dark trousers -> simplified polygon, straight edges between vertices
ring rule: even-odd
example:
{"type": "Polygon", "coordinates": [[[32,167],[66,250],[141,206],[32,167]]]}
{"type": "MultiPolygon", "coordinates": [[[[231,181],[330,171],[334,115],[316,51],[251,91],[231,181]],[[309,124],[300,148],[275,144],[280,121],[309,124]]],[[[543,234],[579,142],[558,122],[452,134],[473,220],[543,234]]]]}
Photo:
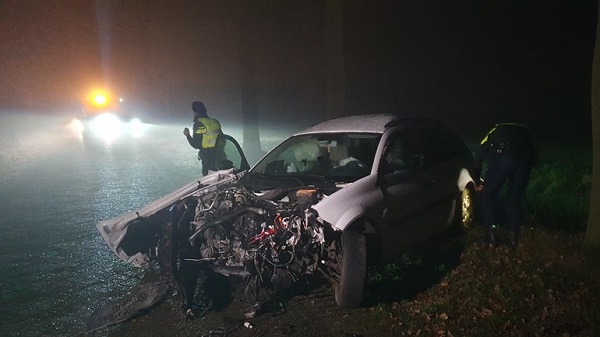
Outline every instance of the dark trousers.
{"type": "Polygon", "coordinates": [[[214,171],[218,170],[217,169],[216,160],[216,149],[214,148],[204,148],[198,151],[198,159],[201,161],[202,165],[202,174],[203,176],[207,175],[209,170],[214,171]]]}
{"type": "Polygon", "coordinates": [[[523,196],[529,181],[531,169],[530,161],[512,157],[506,154],[493,154],[489,161],[488,171],[485,177],[485,182],[483,194],[484,225],[488,228],[498,224],[499,218],[499,214],[502,210],[500,207],[501,204],[500,195],[502,188],[506,183],[506,220],[505,225],[506,229],[518,235],[521,223],[521,205],[523,196]]]}
{"type": "Polygon", "coordinates": [[[209,170],[214,171],[221,169],[220,165],[222,164],[223,160],[227,159],[224,150],[220,148],[215,147],[213,148],[207,148],[199,150],[198,154],[198,158],[202,163],[202,174],[207,175],[209,170]]]}

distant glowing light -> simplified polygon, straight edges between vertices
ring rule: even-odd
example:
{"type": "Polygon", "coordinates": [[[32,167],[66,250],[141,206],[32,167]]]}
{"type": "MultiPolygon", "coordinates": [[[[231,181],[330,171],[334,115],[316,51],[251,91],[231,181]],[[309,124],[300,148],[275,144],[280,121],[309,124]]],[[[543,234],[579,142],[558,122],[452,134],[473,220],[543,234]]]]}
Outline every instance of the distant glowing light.
{"type": "Polygon", "coordinates": [[[90,127],[94,135],[107,141],[113,140],[119,137],[122,132],[123,128],[123,124],[119,118],[113,114],[102,114],[94,119],[91,124],[90,127]]]}
{"type": "Polygon", "coordinates": [[[107,101],[107,97],[103,94],[96,94],[93,99],[94,104],[99,105],[105,105],[107,101]]]}

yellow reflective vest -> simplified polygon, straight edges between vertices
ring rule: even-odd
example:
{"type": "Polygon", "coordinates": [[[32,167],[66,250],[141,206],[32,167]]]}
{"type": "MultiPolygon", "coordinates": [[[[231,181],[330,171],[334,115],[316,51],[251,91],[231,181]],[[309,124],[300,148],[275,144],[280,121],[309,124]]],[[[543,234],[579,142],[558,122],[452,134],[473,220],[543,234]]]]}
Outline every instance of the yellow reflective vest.
{"type": "Polygon", "coordinates": [[[202,135],[202,148],[211,148],[215,147],[217,140],[218,136],[222,133],[220,123],[216,119],[208,118],[199,118],[198,121],[202,124],[194,132],[198,135],[202,135]]]}

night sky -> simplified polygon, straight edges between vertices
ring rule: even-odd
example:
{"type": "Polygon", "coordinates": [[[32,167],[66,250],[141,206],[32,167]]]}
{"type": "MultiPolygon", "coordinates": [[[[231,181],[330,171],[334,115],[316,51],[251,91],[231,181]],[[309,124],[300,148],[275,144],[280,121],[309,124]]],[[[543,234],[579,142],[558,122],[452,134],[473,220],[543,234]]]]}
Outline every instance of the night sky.
{"type": "MultiPolygon", "coordinates": [[[[263,127],[298,121],[304,126],[323,120],[327,103],[326,1],[155,1],[141,0],[96,2],[83,0],[56,1],[2,0],[0,6],[0,110],[65,111],[77,110],[80,98],[93,87],[108,86],[126,98],[132,108],[155,117],[177,119],[190,118],[189,102],[202,99],[213,116],[228,121],[241,121],[239,40],[241,36],[249,39],[251,47],[246,50],[255,70],[257,109],[263,127]]],[[[343,4],[344,40],[345,110],[347,114],[394,112],[440,118],[466,135],[484,134],[495,122],[515,121],[528,124],[539,138],[548,141],[581,140],[590,143],[590,79],[596,23],[596,4],[594,0],[490,1],[348,1],[343,4]]]]}

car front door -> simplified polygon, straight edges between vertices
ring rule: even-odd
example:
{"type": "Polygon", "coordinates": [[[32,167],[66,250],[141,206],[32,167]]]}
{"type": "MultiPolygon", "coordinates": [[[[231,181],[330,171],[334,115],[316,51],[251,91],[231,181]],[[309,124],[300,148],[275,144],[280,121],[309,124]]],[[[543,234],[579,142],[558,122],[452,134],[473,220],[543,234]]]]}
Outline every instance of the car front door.
{"type": "Polygon", "coordinates": [[[227,169],[234,168],[237,170],[249,170],[250,166],[238,142],[230,135],[223,134],[218,137],[216,148],[217,146],[217,152],[214,158],[216,162],[214,166],[221,170],[222,169],[227,169]]]}
{"type": "Polygon", "coordinates": [[[379,164],[378,175],[378,185],[383,195],[385,225],[380,228],[382,240],[382,251],[384,258],[393,258],[402,250],[429,235],[434,227],[432,223],[434,200],[435,181],[428,172],[426,165],[426,156],[420,132],[415,129],[402,129],[389,138],[379,164]]]}

